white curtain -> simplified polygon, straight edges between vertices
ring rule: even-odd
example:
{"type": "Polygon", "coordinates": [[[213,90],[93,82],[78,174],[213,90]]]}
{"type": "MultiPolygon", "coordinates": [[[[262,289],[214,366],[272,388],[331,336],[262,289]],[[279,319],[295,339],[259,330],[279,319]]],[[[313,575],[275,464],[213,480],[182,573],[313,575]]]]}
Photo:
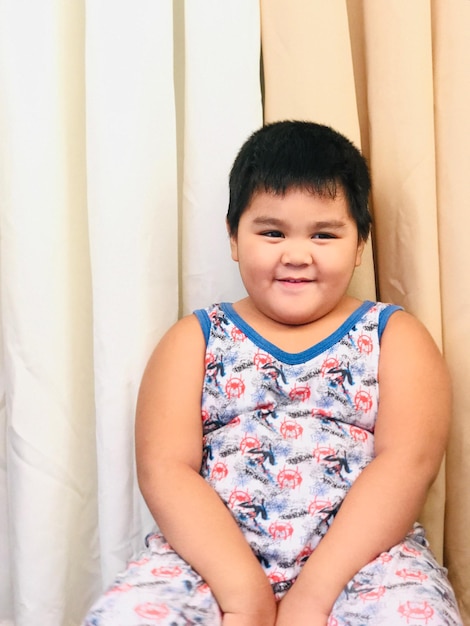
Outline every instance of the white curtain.
{"type": "Polygon", "coordinates": [[[228,203],[228,173],[238,150],[245,139],[262,124],[262,106],[260,88],[260,30],[258,5],[253,0],[222,2],[187,2],[185,18],[186,28],[186,89],[183,204],[183,307],[185,313],[208,304],[208,298],[219,301],[241,297],[242,289],[237,267],[230,259],[228,239],[225,227],[225,215],[228,203]]]}
{"type": "Polygon", "coordinates": [[[160,334],[182,313],[220,298],[233,299],[242,294],[236,268],[231,262],[224,228],[228,170],[240,144],[262,122],[259,6],[256,0],[215,1],[127,0],[0,0],[0,262],[2,363],[0,385],[0,621],[18,626],[77,626],[90,603],[138,548],[151,522],[136,485],[133,452],[133,424],[136,393],[145,363],[160,334]]]}

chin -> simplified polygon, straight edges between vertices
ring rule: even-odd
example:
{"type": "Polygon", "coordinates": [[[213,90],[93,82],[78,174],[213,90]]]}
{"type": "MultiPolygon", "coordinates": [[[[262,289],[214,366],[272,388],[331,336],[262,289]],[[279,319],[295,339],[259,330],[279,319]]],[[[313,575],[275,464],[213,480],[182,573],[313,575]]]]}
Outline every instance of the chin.
{"type": "Polygon", "coordinates": [[[284,325],[295,326],[299,326],[307,324],[315,320],[315,316],[306,314],[292,313],[293,312],[287,313],[278,312],[280,313],[274,313],[271,316],[275,321],[284,325]]]}

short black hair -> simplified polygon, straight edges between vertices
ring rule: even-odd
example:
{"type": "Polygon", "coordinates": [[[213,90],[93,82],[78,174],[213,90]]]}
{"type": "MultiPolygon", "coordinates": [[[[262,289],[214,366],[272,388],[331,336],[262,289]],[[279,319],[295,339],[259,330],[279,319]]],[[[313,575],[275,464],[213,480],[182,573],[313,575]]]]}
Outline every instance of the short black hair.
{"type": "Polygon", "coordinates": [[[312,122],[289,120],[268,124],[253,133],[242,146],[234,162],[229,179],[230,194],[227,221],[230,234],[236,235],[240,218],[257,192],[262,191],[283,196],[289,189],[305,189],[313,194],[335,198],[338,191],[345,194],[350,214],[357,226],[359,240],[367,241],[372,221],[368,203],[371,184],[367,161],[350,140],[330,127],[312,122]]]}

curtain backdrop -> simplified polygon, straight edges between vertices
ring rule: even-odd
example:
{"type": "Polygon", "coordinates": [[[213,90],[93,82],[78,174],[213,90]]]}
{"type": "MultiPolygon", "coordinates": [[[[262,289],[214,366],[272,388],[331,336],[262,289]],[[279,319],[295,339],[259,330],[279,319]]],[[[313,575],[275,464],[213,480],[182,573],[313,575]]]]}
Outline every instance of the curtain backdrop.
{"type": "MultiPolygon", "coordinates": [[[[470,125],[467,112],[470,101],[470,87],[466,78],[470,73],[470,3],[464,0],[417,0],[411,3],[406,0],[336,0],[326,3],[321,0],[291,0],[288,5],[281,0],[262,0],[262,43],[265,74],[265,109],[267,122],[296,116],[333,125],[360,144],[370,163],[373,183],[372,204],[375,224],[373,236],[377,294],[380,299],[401,304],[425,323],[447,358],[454,382],[454,421],[447,457],[440,475],[432,489],[422,516],[436,554],[445,562],[458,595],[466,625],[470,623],[470,498],[467,485],[470,473],[470,431],[469,422],[470,394],[464,378],[469,368],[470,327],[465,305],[470,297],[469,281],[463,269],[470,259],[463,234],[470,225],[468,175],[470,168],[470,125]]],[[[371,269],[368,258],[351,290],[363,297],[371,292],[371,269]]]]}
{"type": "Polygon", "coordinates": [[[138,548],[152,521],[136,486],[133,450],[133,424],[136,395],[145,362],[159,337],[178,317],[212,301],[238,299],[243,293],[235,264],[231,263],[225,225],[228,171],[241,142],[265,121],[297,117],[329,124],[348,135],[369,157],[373,181],[374,236],[351,290],[359,296],[394,301],[421,318],[442,347],[453,376],[455,392],[454,424],[446,462],[423,515],[435,550],[448,567],[466,622],[470,626],[470,498],[467,486],[470,475],[470,394],[465,378],[469,366],[468,281],[465,270],[470,261],[465,229],[469,225],[470,87],[470,0],[232,0],[138,0],[38,0],[0,0],[0,626],[77,626],[90,603],[138,548]]]}

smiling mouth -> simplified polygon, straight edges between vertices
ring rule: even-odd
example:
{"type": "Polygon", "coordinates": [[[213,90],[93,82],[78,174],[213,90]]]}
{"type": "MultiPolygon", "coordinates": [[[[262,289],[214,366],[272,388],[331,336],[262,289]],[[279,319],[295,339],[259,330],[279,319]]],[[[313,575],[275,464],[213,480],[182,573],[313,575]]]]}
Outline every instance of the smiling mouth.
{"type": "Polygon", "coordinates": [[[305,283],[309,283],[314,281],[312,279],[300,278],[282,278],[277,280],[281,281],[279,282],[294,284],[305,283]]]}

